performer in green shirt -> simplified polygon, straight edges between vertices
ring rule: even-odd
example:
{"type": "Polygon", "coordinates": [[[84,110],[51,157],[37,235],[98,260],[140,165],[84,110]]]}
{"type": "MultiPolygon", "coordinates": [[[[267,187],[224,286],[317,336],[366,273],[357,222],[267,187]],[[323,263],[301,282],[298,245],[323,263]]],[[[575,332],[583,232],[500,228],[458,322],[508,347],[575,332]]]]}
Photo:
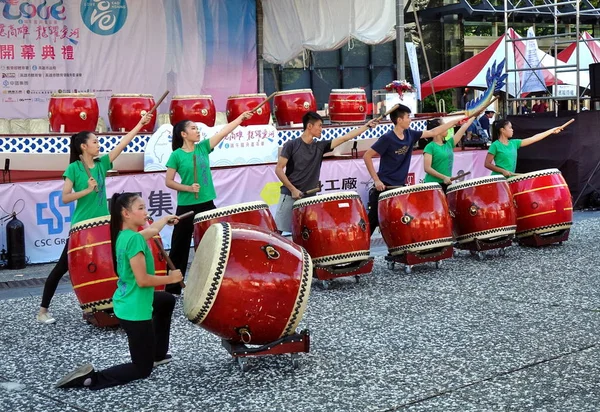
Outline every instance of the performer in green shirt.
{"type": "MultiPolygon", "coordinates": [[[[453,137],[446,140],[447,131],[434,136],[432,141],[425,146],[423,154],[424,158],[424,170],[426,174],[424,181],[426,183],[436,182],[440,183],[445,193],[448,184],[451,184],[451,180],[454,156],[454,148],[462,138],[471,124],[473,123],[475,117],[471,117],[455,134],[453,137]]],[[[441,120],[435,119],[428,123],[428,129],[433,129],[441,125],[441,120]]]]}
{"type": "MultiPolygon", "coordinates": [[[[177,191],[177,203],[176,214],[181,215],[192,210],[195,214],[216,208],[213,202],[216,196],[210,168],[209,154],[223,139],[245,120],[252,116],[252,112],[248,111],[243,113],[225,126],[217,133],[209,139],[200,141],[200,134],[197,126],[194,122],[187,120],[182,120],[174,126],[172,137],[172,153],[167,162],[166,187],[177,191]],[[174,181],[177,173],[180,177],[180,182],[174,181]]],[[[184,277],[186,272],[193,230],[193,219],[187,219],[175,228],[172,235],[170,257],[176,267],[180,268],[184,277]]],[[[181,295],[181,288],[179,284],[167,285],[166,291],[177,295],[181,295]]]]}
{"type": "Polygon", "coordinates": [[[559,127],[553,128],[525,139],[511,139],[514,133],[511,122],[507,120],[502,119],[494,122],[494,140],[488,151],[485,161],[485,167],[492,171],[492,175],[502,175],[507,178],[513,176],[516,169],[517,159],[517,152],[520,147],[528,146],[541,140],[552,134],[560,133],[563,129],[559,127]]]}
{"type": "MultiPolygon", "coordinates": [[[[150,122],[152,115],[146,114],[131,131],[124,136],[115,148],[108,153],[99,157],[100,149],[98,138],[94,133],[87,131],[79,132],[71,137],[70,148],[70,163],[63,175],[64,179],[62,194],[62,200],[65,204],[77,201],[75,209],[71,217],[71,226],[84,220],[105,216],[109,214],[106,195],[105,180],[107,171],[111,169],[113,162],[138,133],[143,126],[150,122]],[[88,167],[92,177],[88,178],[85,168],[80,156],[88,167]]],[[[48,310],[52,298],[60,280],[68,270],[68,241],[65,246],[59,260],[45,282],[41,305],[36,318],[38,322],[46,324],[54,323],[55,319],[48,310]]]]}
{"type": "Polygon", "coordinates": [[[171,357],[168,353],[171,320],[175,302],[174,296],[165,292],[155,292],[155,286],[178,283],[183,279],[180,270],[171,270],[168,276],[155,276],[154,259],[146,241],[157,235],[165,225],[178,223],[177,217],[173,215],[164,216],[145,229],[138,232],[138,228],[146,223],[147,211],[142,198],[136,193],[117,193],[112,196],[110,225],[113,263],[118,276],[117,289],[113,296],[114,312],[127,335],[132,362],[115,366],[102,371],[95,371],[93,365],[89,364],[81,366],[58,381],[55,387],[62,388],[82,386],[94,390],[125,384],[134,380],[146,378],[151,374],[153,367],[171,361],[171,357]]]}

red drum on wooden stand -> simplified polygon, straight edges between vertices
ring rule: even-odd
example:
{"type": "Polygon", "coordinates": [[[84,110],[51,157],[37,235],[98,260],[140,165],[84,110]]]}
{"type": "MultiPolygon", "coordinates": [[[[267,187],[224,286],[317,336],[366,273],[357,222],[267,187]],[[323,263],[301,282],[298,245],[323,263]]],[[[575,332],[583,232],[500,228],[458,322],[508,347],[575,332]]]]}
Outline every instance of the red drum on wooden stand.
{"type": "Polygon", "coordinates": [[[260,227],[270,232],[277,232],[277,227],[267,204],[261,201],[258,201],[223,207],[196,214],[194,218],[194,248],[197,249],[204,234],[213,223],[230,222],[244,223],[260,227]]]}
{"type": "MultiPolygon", "coordinates": [[[[70,277],[74,290],[84,314],[84,319],[99,327],[114,326],[118,324],[118,319],[114,316],[112,298],[117,286],[118,278],[114,271],[111,249],[110,230],[110,215],[79,222],[72,227],[69,233],[68,254],[68,264],[70,277]]],[[[155,275],[166,275],[166,264],[153,240],[148,240],[148,244],[154,257],[155,275]]],[[[158,290],[164,290],[164,286],[154,288],[158,290]]],[[[160,235],[156,237],[160,242],[160,235]]]]}
{"type": "MultiPolygon", "coordinates": [[[[227,121],[230,122],[234,120],[244,112],[254,109],[267,98],[266,94],[262,93],[256,94],[245,94],[229,96],[226,105],[226,111],[227,121]]],[[[250,119],[244,120],[241,124],[242,126],[257,125],[264,125],[269,124],[271,116],[271,110],[268,102],[257,110],[250,119]]]]}
{"type": "Polygon", "coordinates": [[[311,89],[297,89],[278,92],[275,95],[273,100],[274,104],[274,110],[278,125],[283,126],[290,125],[293,123],[302,124],[302,117],[309,111],[315,112],[317,109],[316,101],[311,89]]]}
{"type": "Polygon", "coordinates": [[[561,173],[558,169],[545,169],[509,178],[508,182],[516,205],[517,223],[516,235],[520,241],[533,236],[538,237],[537,241],[547,240],[539,244],[547,244],[567,240],[573,217],[571,196],[568,186],[561,173]]]}
{"type": "Polygon", "coordinates": [[[184,295],[184,312],[189,320],[223,339],[223,344],[234,357],[308,351],[308,337],[299,343],[295,338],[302,340],[302,335],[295,332],[305,310],[311,286],[312,268],[310,257],[304,249],[281,236],[254,226],[238,223],[218,223],[211,226],[204,234],[188,274],[187,284],[184,295]],[[254,350],[246,349],[246,354],[235,350],[241,347],[246,348],[246,344],[266,346],[254,350]]]}
{"type": "Polygon", "coordinates": [[[452,257],[452,223],[445,196],[439,184],[435,183],[425,183],[391,190],[381,193],[379,197],[378,210],[380,230],[383,238],[387,245],[390,256],[389,262],[399,261],[408,265],[433,261],[437,262],[442,259],[452,257]]]}
{"type": "MultiPolygon", "coordinates": [[[[117,132],[127,132],[132,130],[137,124],[142,116],[149,112],[155,103],[152,95],[148,94],[113,94],[109,102],[108,116],[112,131],[117,132]]],[[[153,132],[157,116],[153,116],[151,121],[140,129],[141,132],[153,132]]]]}
{"type": "Polygon", "coordinates": [[[306,248],[312,258],[317,278],[325,281],[336,277],[347,276],[353,276],[371,272],[373,261],[370,257],[370,232],[367,213],[357,192],[337,192],[330,194],[311,197],[298,200],[294,203],[292,219],[292,232],[294,242],[306,248]],[[320,270],[328,268],[332,270],[320,270]]]}
{"type": "Polygon", "coordinates": [[[48,116],[52,132],[69,133],[76,133],[82,131],[89,131],[94,132],[97,126],[99,115],[99,110],[95,94],[91,93],[53,93],[49,103],[48,116]]]}
{"type": "Polygon", "coordinates": [[[329,115],[331,123],[363,123],[366,121],[367,111],[367,100],[365,91],[361,89],[333,89],[330,94],[329,101],[329,115]]]}
{"type": "Polygon", "coordinates": [[[491,176],[473,179],[451,184],[447,190],[447,199],[450,212],[453,217],[454,229],[459,248],[475,250],[484,250],[496,248],[504,248],[510,245],[516,229],[516,213],[511,193],[505,178],[501,176],[491,176]],[[471,248],[475,242],[475,249],[471,248]]]}
{"type": "Polygon", "coordinates": [[[216,111],[214,102],[211,95],[182,95],[178,96],[174,96],[170,104],[170,121],[173,126],[183,120],[188,120],[205,124],[210,127],[214,127],[216,116],[216,111]]]}

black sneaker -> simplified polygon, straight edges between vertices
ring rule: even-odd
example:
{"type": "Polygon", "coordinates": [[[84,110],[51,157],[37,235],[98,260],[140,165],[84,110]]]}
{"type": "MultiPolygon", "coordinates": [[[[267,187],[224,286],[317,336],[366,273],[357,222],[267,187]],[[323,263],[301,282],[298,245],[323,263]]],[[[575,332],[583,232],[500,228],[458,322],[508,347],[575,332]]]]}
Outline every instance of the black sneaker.
{"type": "Polygon", "coordinates": [[[82,387],[84,386],[84,382],[87,378],[91,378],[94,374],[94,368],[92,364],[86,364],[79,367],[62,378],[55,384],[55,388],[65,388],[82,387]]]}
{"type": "Polygon", "coordinates": [[[153,367],[156,367],[165,364],[170,363],[172,360],[172,356],[169,354],[168,354],[161,360],[154,361],[153,367]]]}

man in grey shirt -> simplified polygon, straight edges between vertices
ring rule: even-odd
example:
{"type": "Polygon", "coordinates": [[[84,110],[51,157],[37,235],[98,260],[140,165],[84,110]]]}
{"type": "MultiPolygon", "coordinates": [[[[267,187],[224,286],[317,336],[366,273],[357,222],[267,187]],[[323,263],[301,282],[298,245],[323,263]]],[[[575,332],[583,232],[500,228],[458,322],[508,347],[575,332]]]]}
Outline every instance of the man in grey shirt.
{"type": "Polygon", "coordinates": [[[323,119],[320,115],[314,112],[307,112],[303,117],[303,132],[300,137],[284,143],[275,171],[277,176],[283,184],[275,218],[279,232],[291,232],[291,225],[292,209],[294,201],[304,196],[304,192],[319,187],[319,177],[323,156],[341,144],[358,136],[378,123],[374,119],[345,135],[332,140],[320,141],[314,141],[321,135],[323,119]]]}

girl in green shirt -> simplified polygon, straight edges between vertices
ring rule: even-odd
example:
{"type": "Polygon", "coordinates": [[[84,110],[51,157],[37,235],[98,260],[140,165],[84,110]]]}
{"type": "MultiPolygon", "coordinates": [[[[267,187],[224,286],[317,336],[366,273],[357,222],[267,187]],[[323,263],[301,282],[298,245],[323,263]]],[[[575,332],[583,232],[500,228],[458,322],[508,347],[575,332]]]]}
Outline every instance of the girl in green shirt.
{"type": "MultiPolygon", "coordinates": [[[[177,191],[177,203],[176,214],[181,215],[192,210],[195,214],[214,209],[215,190],[210,169],[209,154],[223,139],[245,120],[252,116],[252,112],[247,111],[225,126],[211,138],[200,141],[200,134],[197,126],[194,122],[187,120],[182,120],[174,126],[172,136],[172,153],[167,162],[166,187],[177,191]],[[177,173],[180,177],[180,182],[174,181],[177,173]],[[196,168],[196,176],[193,175],[196,168]]],[[[176,267],[181,268],[184,277],[187,267],[191,241],[193,233],[193,219],[187,219],[174,228],[172,235],[170,257],[176,267]]],[[[167,285],[166,291],[177,295],[181,294],[181,288],[179,284],[167,285]]]]}
{"type": "MultiPolygon", "coordinates": [[[[460,141],[469,127],[475,119],[476,116],[470,118],[455,134],[452,138],[445,140],[447,132],[442,133],[434,136],[432,141],[426,145],[423,152],[424,160],[424,170],[426,174],[424,181],[426,183],[435,182],[440,183],[445,193],[448,186],[452,183],[451,180],[454,156],[454,148],[460,141]]],[[[428,129],[433,129],[441,125],[441,120],[435,119],[428,123],[428,129]]]]}
{"type": "MultiPolygon", "coordinates": [[[[114,161],[137,134],[143,126],[150,122],[153,116],[147,113],[132,130],[123,137],[116,147],[107,154],[100,156],[100,147],[98,139],[94,133],[87,131],[79,132],[71,137],[70,148],[70,163],[63,175],[64,179],[62,194],[62,202],[66,204],[76,201],[76,205],[71,217],[71,226],[84,220],[105,216],[109,214],[106,195],[105,180],[107,171],[111,169],[114,161]],[[83,164],[84,162],[88,167],[92,177],[88,177],[83,164]],[[83,157],[83,163],[79,157],[83,157]]],[[[55,320],[48,310],[52,298],[60,280],[68,270],[68,242],[66,242],[62,253],[57,263],[45,282],[41,305],[36,318],[38,322],[46,324],[54,324],[55,320]]]]}
{"type": "Polygon", "coordinates": [[[492,171],[492,175],[502,175],[507,178],[513,176],[516,169],[517,157],[517,152],[519,148],[527,146],[537,142],[552,134],[556,134],[561,132],[562,128],[558,127],[552,128],[546,131],[525,139],[511,139],[514,133],[511,122],[505,119],[501,119],[494,122],[493,130],[494,132],[494,141],[490,147],[486,156],[485,163],[485,167],[492,171]]]}
{"type": "Polygon", "coordinates": [[[166,215],[142,231],[138,231],[139,227],[144,226],[148,215],[142,198],[136,193],[113,194],[111,205],[111,222],[110,226],[113,263],[119,278],[113,298],[114,311],[127,335],[132,362],[115,366],[102,371],[95,371],[91,363],[81,366],[58,381],[55,387],[64,388],[82,386],[94,390],[125,384],[134,380],[146,378],[151,374],[153,367],[169,362],[171,357],[168,353],[171,320],[175,302],[174,296],[165,292],[155,292],[153,287],[182,281],[182,273],[178,270],[171,270],[168,276],[154,276],[154,259],[146,241],[158,234],[166,224],[175,225],[178,221],[176,215],[166,215]]]}

